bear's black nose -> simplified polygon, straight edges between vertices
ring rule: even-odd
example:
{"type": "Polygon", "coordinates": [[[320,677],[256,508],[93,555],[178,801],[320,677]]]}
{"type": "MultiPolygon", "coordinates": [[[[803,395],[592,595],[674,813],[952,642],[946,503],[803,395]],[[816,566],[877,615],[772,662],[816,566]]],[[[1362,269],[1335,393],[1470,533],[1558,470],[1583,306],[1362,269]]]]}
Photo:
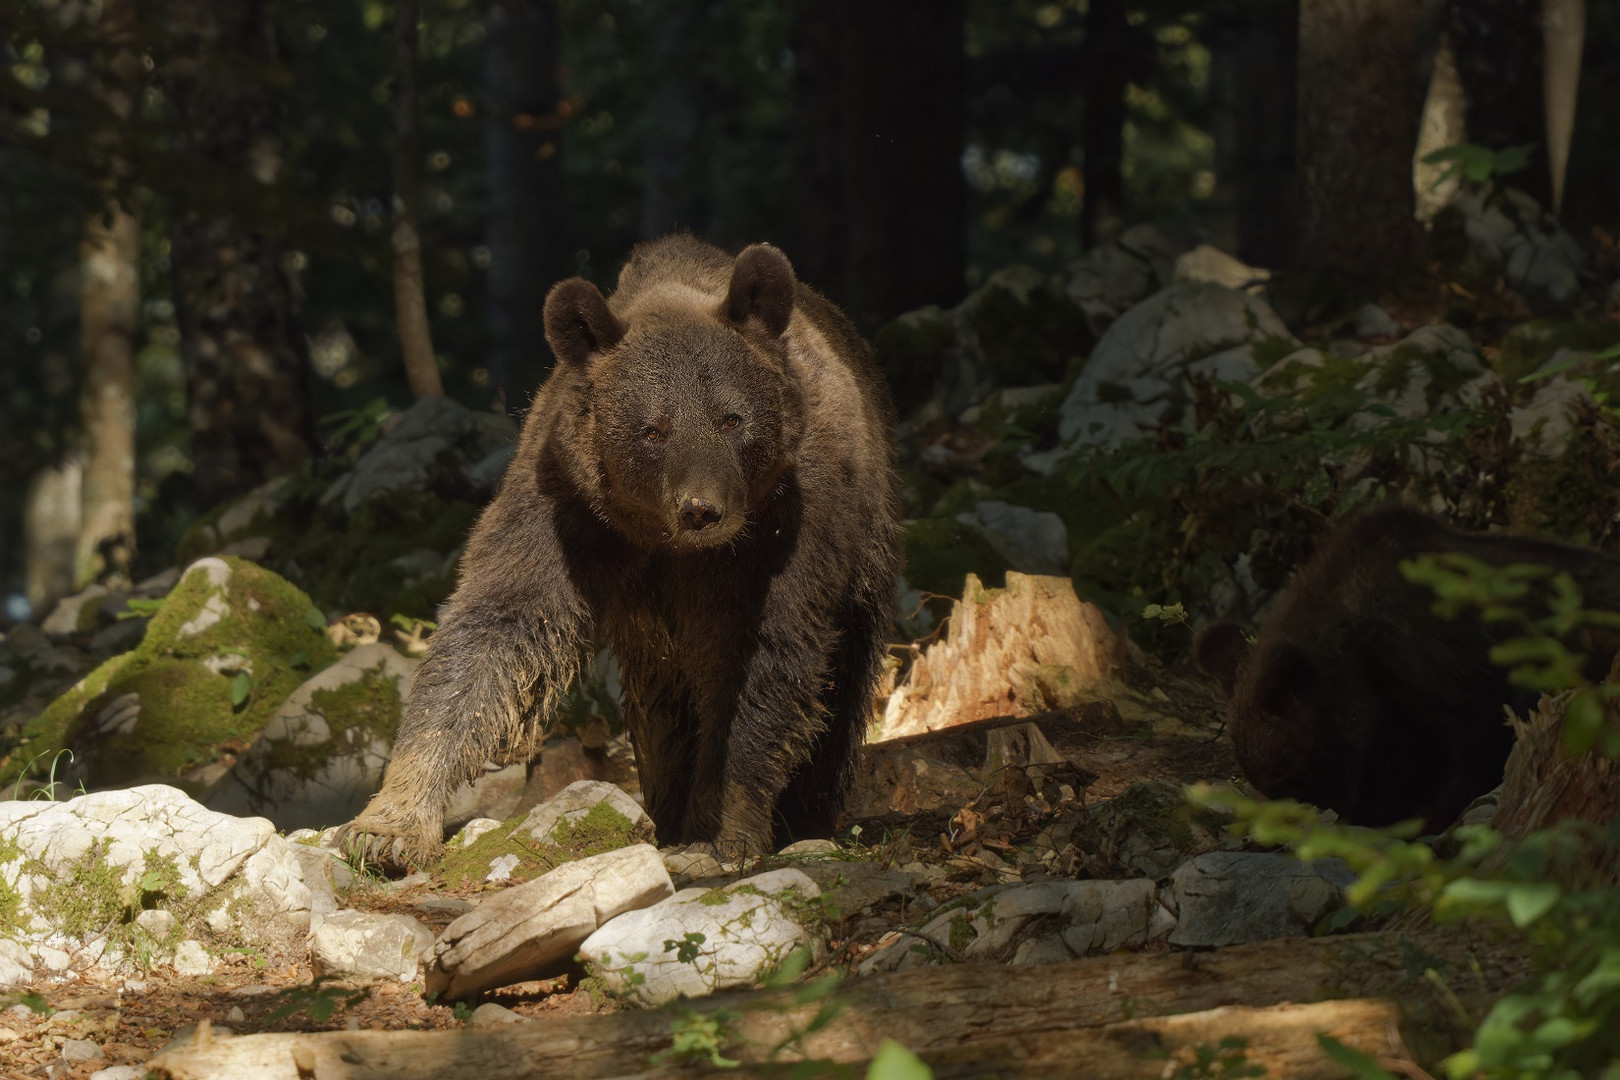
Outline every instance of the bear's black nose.
{"type": "Polygon", "coordinates": [[[688,498],[682,506],[680,513],[683,523],[691,530],[700,531],[718,524],[723,516],[720,507],[707,500],[694,496],[688,498]]]}

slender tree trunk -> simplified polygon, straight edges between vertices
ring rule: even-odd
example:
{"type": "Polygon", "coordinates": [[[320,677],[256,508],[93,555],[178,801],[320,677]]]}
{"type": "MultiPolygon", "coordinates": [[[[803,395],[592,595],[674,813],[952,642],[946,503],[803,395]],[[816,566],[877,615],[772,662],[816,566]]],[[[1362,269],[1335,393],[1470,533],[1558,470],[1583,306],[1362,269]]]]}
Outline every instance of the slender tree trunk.
{"type": "Polygon", "coordinates": [[[566,257],[564,193],[562,181],[562,125],[558,51],[559,36],[556,0],[503,0],[490,10],[482,56],[486,104],[484,140],[489,199],[485,241],[490,254],[486,315],[492,342],[490,368],[495,392],[504,409],[522,410],[549,365],[541,316],[545,292],[554,281],[573,270],[566,257]]]}
{"type": "Polygon", "coordinates": [[[1429,223],[1447,204],[1460,185],[1460,177],[1444,163],[1425,163],[1424,158],[1439,150],[1468,142],[1468,103],[1457,69],[1456,55],[1449,34],[1441,33],[1437,46],[1421,118],[1419,137],[1414,157],[1414,185],[1418,219],[1429,223]]]}
{"type": "Polygon", "coordinates": [[[1419,233],[1414,214],[1412,163],[1418,127],[1419,96],[1415,87],[1418,7],[1409,0],[1301,0],[1299,23],[1298,92],[1299,227],[1297,253],[1300,266],[1336,271],[1369,280],[1387,280],[1415,268],[1419,233]]]}
{"type": "Polygon", "coordinates": [[[81,247],[83,272],[81,323],[84,382],[81,389],[81,416],[87,447],[82,484],[83,516],[75,556],[75,587],[97,580],[128,584],[135,548],[134,509],[135,487],[135,345],[139,291],[137,263],[140,239],[139,220],[113,203],[105,213],[90,218],[81,247]]]}
{"type": "Polygon", "coordinates": [[[1298,43],[1298,0],[1270,0],[1245,5],[1229,26],[1229,35],[1219,42],[1215,63],[1229,103],[1226,148],[1216,145],[1231,186],[1236,252],[1243,259],[1258,266],[1275,267],[1290,265],[1294,257],[1296,55],[1298,43]]]}
{"type": "Polygon", "coordinates": [[[419,199],[421,144],[417,126],[416,60],[418,37],[418,0],[395,0],[395,80],[393,104],[396,136],[393,160],[394,184],[394,221],[392,233],[393,280],[400,347],[408,383],[414,397],[443,396],[444,392],[433,350],[424,291],[422,248],[419,232],[419,199]]]}
{"type": "Polygon", "coordinates": [[[88,218],[80,248],[82,276],[80,314],[82,373],[80,412],[86,448],[81,490],[82,516],[73,559],[75,588],[99,579],[127,585],[135,551],[135,340],[138,326],[140,225],[136,216],[118,201],[131,170],[126,149],[128,123],[141,90],[142,66],[133,44],[138,19],[133,0],[105,0],[98,15],[101,51],[92,65],[92,93],[122,125],[111,125],[92,134],[90,141],[101,158],[103,207],[88,218]]]}
{"type": "Polygon", "coordinates": [[[792,116],[795,212],[789,224],[795,238],[790,252],[798,276],[846,308],[850,307],[847,272],[847,217],[841,148],[842,131],[840,54],[842,27],[822,0],[800,0],[792,28],[792,49],[795,60],[792,116]]]}
{"type": "Polygon", "coordinates": [[[1082,93],[1084,105],[1082,128],[1083,165],[1082,242],[1087,248],[1110,240],[1122,229],[1125,218],[1123,175],[1124,130],[1131,30],[1127,22],[1125,0],[1092,0],[1086,16],[1086,36],[1082,60],[1082,93]]]}
{"type": "Polygon", "coordinates": [[[646,180],[643,190],[641,236],[653,239],[681,228],[702,232],[705,224],[700,218],[700,149],[698,142],[703,115],[703,87],[692,62],[707,5],[691,0],[661,0],[649,10],[655,39],[654,50],[655,80],[648,98],[646,116],[646,180]]]}
{"type": "Polygon", "coordinates": [[[297,319],[296,289],[290,273],[283,229],[274,208],[273,192],[282,168],[281,116],[276,94],[261,78],[278,61],[266,0],[173,0],[161,10],[176,46],[162,66],[166,91],[198,168],[172,230],[171,257],[177,313],[186,371],[195,483],[204,505],[218,503],[296,468],[308,456],[312,440],[307,397],[308,347],[297,319]]]}
{"type": "Polygon", "coordinates": [[[1576,103],[1585,38],[1585,0],[1543,0],[1543,17],[1544,97],[1552,206],[1555,213],[1561,209],[1568,158],[1574,128],[1576,103]]]}
{"type": "Polygon", "coordinates": [[[840,101],[848,268],[847,294],[856,319],[869,325],[923,304],[953,304],[964,292],[966,188],[961,166],[966,120],[965,0],[937,0],[923,6],[906,0],[838,0],[826,9],[842,28],[840,101]]]}
{"type": "Polygon", "coordinates": [[[1538,150],[1528,169],[1511,177],[1510,183],[1547,205],[1551,202],[1550,172],[1539,155],[1546,151],[1545,131],[1542,11],[1544,0],[1449,0],[1449,32],[1455,52],[1457,68],[1468,102],[1469,141],[1495,150],[1530,144],[1538,150]]]}

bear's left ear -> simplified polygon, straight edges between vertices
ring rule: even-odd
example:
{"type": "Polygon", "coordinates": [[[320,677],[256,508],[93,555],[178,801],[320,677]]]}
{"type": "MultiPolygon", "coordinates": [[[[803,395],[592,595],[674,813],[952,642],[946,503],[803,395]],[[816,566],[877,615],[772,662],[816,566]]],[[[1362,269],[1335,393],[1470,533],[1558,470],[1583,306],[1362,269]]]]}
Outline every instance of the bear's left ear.
{"type": "Polygon", "coordinates": [[[727,296],[723,306],[723,314],[730,321],[740,325],[751,317],[757,318],[773,336],[778,336],[786,331],[793,309],[796,278],[790,263],[780,250],[768,244],[754,244],[744,249],[736,258],[727,296]]]}

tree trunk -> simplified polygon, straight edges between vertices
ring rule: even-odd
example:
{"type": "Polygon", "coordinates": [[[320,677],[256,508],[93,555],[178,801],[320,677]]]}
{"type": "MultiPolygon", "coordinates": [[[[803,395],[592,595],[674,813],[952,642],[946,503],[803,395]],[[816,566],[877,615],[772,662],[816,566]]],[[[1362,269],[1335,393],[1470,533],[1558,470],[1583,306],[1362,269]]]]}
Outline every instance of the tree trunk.
{"type": "Polygon", "coordinates": [[[1576,105],[1585,35],[1585,0],[1543,0],[1544,97],[1552,206],[1555,213],[1560,212],[1569,152],[1574,128],[1576,105]]]}
{"type": "Polygon", "coordinates": [[[97,581],[128,585],[135,551],[134,507],[135,491],[135,340],[139,294],[138,268],[140,231],[138,219],[114,203],[88,221],[81,248],[84,279],[81,300],[81,337],[85,379],[81,389],[81,417],[87,446],[81,492],[83,511],[75,558],[75,588],[97,581]]]}
{"type": "Polygon", "coordinates": [[[706,5],[689,0],[663,0],[648,11],[654,38],[654,81],[647,100],[646,123],[646,178],[643,190],[641,237],[652,239],[682,228],[704,232],[697,193],[703,188],[699,139],[703,115],[703,88],[693,64],[706,5]]]}
{"type": "Polygon", "coordinates": [[[1413,174],[1418,220],[1428,223],[1447,205],[1460,184],[1460,176],[1445,163],[1425,163],[1423,159],[1438,150],[1468,142],[1467,99],[1458,74],[1456,56],[1449,34],[1442,33],[1436,50],[1427,94],[1422,112],[1419,137],[1414,157],[1413,174]]]}
{"type": "MultiPolygon", "coordinates": [[[[83,370],[80,410],[86,449],[81,491],[83,508],[74,561],[74,586],[80,588],[96,580],[128,585],[135,549],[135,340],[138,326],[140,222],[118,199],[131,171],[126,148],[127,128],[109,126],[92,134],[91,142],[101,160],[103,207],[89,217],[81,243],[80,335],[83,370]]],[[[128,125],[141,90],[142,66],[134,45],[137,17],[133,0],[106,0],[100,10],[97,31],[103,46],[93,65],[92,93],[111,115],[128,125]]]]}
{"type": "Polygon", "coordinates": [[[851,307],[846,269],[848,240],[841,145],[844,120],[841,110],[840,40],[843,32],[833,10],[819,0],[800,0],[792,28],[792,49],[795,60],[792,109],[794,213],[788,224],[795,236],[790,252],[797,275],[846,309],[851,307]]]}
{"type": "MultiPolygon", "coordinates": [[[[1265,1066],[1267,1076],[1338,1077],[1346,1074],[1321,1056],[1315,1034],[1324,1031],[1397,1069],[1409,1060],[1397,1023],[1445,1028],[1454,1003],[1433,986],[1408,976],[1413,949],[1421,947],[1425,963],[1447,973],[1447,989],[1468,1009],[1487,1003],[1524,973],[1524,966],[1504,948],[1454,935],[1426,933],[1414,941],[1388,934],[1283,940],[1198,953],[1120,953],[1047,966],[951,965],[854,980],[835,993],[831,1020],[815,1024],[824,1003],[797,1004],[791,990],[732,993],[686,1003],[700,1017],[728,1009],[736,1019],[721,1026],[722,1050],[744,1066],[726,1075],[786,1076],[799,1056],[863,1069],[885,1038],[900,1042],[933,1066],[935,1076],[1067,1076],[1153,1079],[1168,1075],[1200,1047],[1214,1049],[1226,1035],[1245,1039],[1247,1063],[1265,1066]],[[793,1051],[773,1057],[770,1049],[787,1044],[793,1051]],[[1401,1007],[1375,999],[1384,995],[1399,997],[1401,1007]]],[[[312,1035],[274,1034],[195,1039],[149,1060],[148,1070],[167,1080],[228,1076],[242,1080],[297,1080],[306,1076],[404,1080],[448,1075],[684,1077],[721,1074],[699,1066],[649,1061],[671,1047],[671,1016],[665,1011],[627,1011],[604,1016],[560,1017],[475,1031],[333,1032],[312,1035]]]]}
{"type": "Polygon", "coordinates": [[[24,501],[22,520],[24,539],[25,593],[33,620],[42,620],[55,602],[72,591],[74,580],[74,554],[82,522],[82,464],[77,456],[70,456],[60,464],[42,469],[30,481],[24,501]]]}
{"type": "Polygon", "coordinates": [[[1127,22],[1125,0],[1091,0],[1085,22],[1086,36],[1082,59],[1084,186],[1081,223],[1083,244],[1088,247],[1109,241],[1123,228],[1125,217],[1123,175],[1124,130],[1131,30],[1127,22]]]}
{"type": "MultiPolygon", "coordinates": [[[[1543,102],[1542,0],[1450,0],[1449,35],[1455,51],[1457,67],[1469,107],[1469,141],[1496,150],[1525,144],[1544,151],[1546,115],[1543,102]]],[[[1550,173],[1537,155],[1532,155],[1531,167],[1511,178],[1509,182],[1548,206],[1551,201],[1550,173]]]]}
{"type": "Polygon", "coordinates": [[[393,103],[396,137],[393,159],[394,185],[394,222],[392,232],[393,278],[398,334],[404,368],[412,394],[417,398],[445,394],[433,351],[424,290],[422,248],[419,231],[419,202],[421,145],[417,127],[416,61],[418,36],[418,0],[395,0],[395,79],[393,103]]]}
{"type": "Polygon", "coordinates": [[[1415,84],[1419,7],[1408,0],[1301,0],[1299,21],[1298,100],[1299,223],[1297,256],[1302,267],[1334,271],[1367,280],[1390,280],[1415,268],[1419,233],[1414,214],[1412,163],[1418,127],[1419,98],[1415,84]]]}
{"type": "Polygon", "coordinates": [[[966,188],[961,166],[966,120],[965,0],[937,0],[924,6],[906,0],[839,0],[825,9],[841,26],[840,73],[841,144],[847,247],[847,297],[852,316],[868,326],[923,304],[952,305],[964,292],[966,188]]]}
{"type": "Polygon", "coordinates": [[[1297,0],[1245,5],[1219,48],[1215,59],[1229,105],[1229,146],[1217,148],[1231,183],[1237,255],[1253,265],[1275,268],[1290,265],[1294,257],[1296,55],[1299,35],[1297,0]]]}
{"type": "Polygon", "coordinates": [[[492,341],[490,368],[494,389],[502,408],[521,412],[551,363],[544,342],[542,304],[549,285],[572,271],[566,257],[562,225],[566,219],[561,167],[562,156],[557,9],[555,0],[503,0],[490,9],[482,57],[486,108],[483,132],[489,200],[485,242],[490,254],[486,316],[492,341]]]}
{"type": "Polygon", "coordinates": [[[176,48],[162,67],[166,91],[198,168],[178,203],[185,207],[172,228],[171,256],[176,307],[186,371],[195,483],[204,505],[216,504],[296,468],[308,455],[312,443],[307,398],[308,347],[296,316],[296,292],[287,263],[288,253],[272,195],[281,170],[280,110],[275,92],[262,78],[276,67],[276,48],[265,0],[177,0],[162,9],[176,48]]]}

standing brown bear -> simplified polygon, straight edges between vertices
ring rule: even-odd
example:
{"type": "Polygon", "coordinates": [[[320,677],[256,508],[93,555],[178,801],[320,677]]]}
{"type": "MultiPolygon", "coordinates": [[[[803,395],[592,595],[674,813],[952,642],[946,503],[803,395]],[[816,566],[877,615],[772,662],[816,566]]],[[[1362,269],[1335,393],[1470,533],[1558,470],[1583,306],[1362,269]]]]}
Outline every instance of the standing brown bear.
{"type": "Polygon", "coordinates": [[[413,684],[382,790],[344,833],[386,862],[425,862],[442,847],[444,812],[452,792],[489,761],[524,761],[534,756],[558,701],[593,647],[609,645],[624,668],[623,701],[648,809],[663,843],[712,842],[729,851],[760,852],[793,837],[829,835],[853,774],[881,664],[901,555],[891,402],[870,350],[840,311],[797,279],[788,260],[774,246],[752,245],[734,259],[687,235],[637,246],[609,300],[582,278],[560,282],[546,298],[543,323],[558,364],[533,401],[499,494],[485,510],[467,542],[458,585],[413,684]]]}

